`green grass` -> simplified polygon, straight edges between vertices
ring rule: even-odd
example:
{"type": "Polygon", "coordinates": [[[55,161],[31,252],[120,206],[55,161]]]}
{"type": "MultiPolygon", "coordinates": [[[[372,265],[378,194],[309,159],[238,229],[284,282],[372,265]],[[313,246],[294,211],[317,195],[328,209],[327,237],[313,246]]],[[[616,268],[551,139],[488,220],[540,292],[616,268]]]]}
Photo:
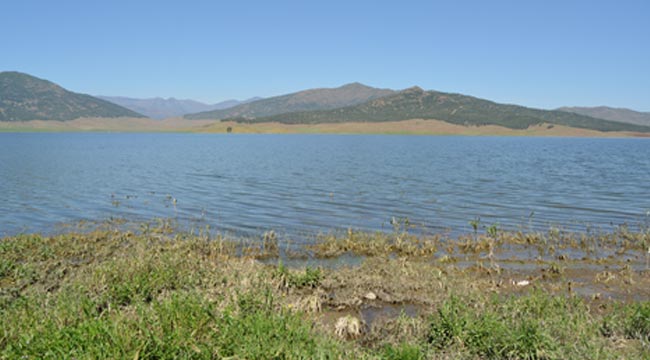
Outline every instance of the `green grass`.
{"type": "Polygon", "coordinates": [[[336,341],[316,336],[309,325],[300,314],[287,311],[276,311],[272,304],[265,303],[260,307],[230,307],[220,311],[217,304],[206,300],[198,293],[174,294],[167,298],[152,302],[137,301],[126,307],[103,308],[93,299],[71,291],[51,300],[44,309],[37,299],[25,299],[2,313],[5,324],[5,333],[2,340],[2,358],[85,358],[90,359],[115,358],[170,359],[206,359],[227,357],[264,359],[269,358],[318,358],[337,357],[343,352],[336,341]]]}
{"type": "MultiPolygon", "coordinates": [[[[650,357],[650,301],[595,303],[574,294],[552,294],[540,289],[507,293],[485,288],[494,278],[423,262],[374,256],[358,267],[333,270],[265,265],[250,258],[237,256],[236,246],[223,239],[169,232],[169,225],[163,222],[153,227],[143,227],[142,233],[107,230],[51,236],[23,235],[0,239],[0,359],[93,359],[112,358],[147,359],[327,359],[350,358],[389,359],[465,358],[470,359],[641,359],[650,357]],[[350,339],[337,338],[332,324],[322,319],[327,314],[336,317],[357,313],[359,301],[371,289],[383,299],[389,295],[395,303],[421,301],[419,316],[402,315],[366,325],[360,336],[350,339]],[[320,302],[318,306],[299,306],[312,301],[320,302]],[[341,305],[347,313],[337,313],[341,305]]],[[[400,227],[388,238],[378,240],[391,251],[409,248],[414,242],[400,227]]],[[[269,236],[259,241],[274,253],[276,241],[269,236]]],[[[371,237],[350,233],[367,247],[371,237]]]]}
{"type": "Polygon", "coordinates": [[[387,345],[381,350],[380,356],[385,359],[392,360],[417,360],[424,359],[424,354],[422,350],[419,346],[407,343],[403,343],[395,346],[391,345],[387,345]]]}
{"type": "Polygon", "coordinates": [[[496,300],[488,303],[486,307],[478,309],[453,297],[442,305],[436,314],[432,316],[429,340],[434,347],[442,351],[451,348],[458,347],[480,357],[495,359],[523,358],[530,359],[557,358],[555,354],[561,343],[552,335],[550,330],[555,330],[555,334],[562,332],[564,325],[559,323],[548,326],[541,325],[542,321],[553,322],[556,314],[573,315],[573,309],[568,309],[568,304],[561,298],[557,301],[538,296],[520,299],[496,300]]]}
{"type": "Polygon", "coordinates": [[[320,284],[322,277],[321,269],[315,269],[308,267],[305,268],[304,272],[290,271],[280,260],[276,270],[273,274],[273,278],[279,283],[281,288],[317,288],[320,284]]]}

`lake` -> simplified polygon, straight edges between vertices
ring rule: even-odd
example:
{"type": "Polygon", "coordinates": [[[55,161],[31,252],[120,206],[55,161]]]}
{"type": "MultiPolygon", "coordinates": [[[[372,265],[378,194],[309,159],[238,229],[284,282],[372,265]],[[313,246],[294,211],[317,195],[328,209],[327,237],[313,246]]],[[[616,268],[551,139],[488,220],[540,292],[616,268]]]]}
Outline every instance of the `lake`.
{"type": "Polygon", "coordinates": [[[182,227],[209,226],[220,232],[241,235],[255,235],[270,229],[282,234],[307,235],[350,228],[364,230],[391,230],[390,219],[408,218],[415,231],[453,234],[471,232],[470,220],[480,217],[482,226],[498,223],[501,228],[547,230],[551,225],[576,232],[591,229],[607,231],[626,223],[633,229],[650,222],[650,139],[617,139],[350,135],[292,135],[73,133],[0,133],[0,236],[24,232],[54,233],[58,225],[83,220],[99,221],[111,218],[122,218],[137,222],[160,218],[174,218],[182,227]]]}

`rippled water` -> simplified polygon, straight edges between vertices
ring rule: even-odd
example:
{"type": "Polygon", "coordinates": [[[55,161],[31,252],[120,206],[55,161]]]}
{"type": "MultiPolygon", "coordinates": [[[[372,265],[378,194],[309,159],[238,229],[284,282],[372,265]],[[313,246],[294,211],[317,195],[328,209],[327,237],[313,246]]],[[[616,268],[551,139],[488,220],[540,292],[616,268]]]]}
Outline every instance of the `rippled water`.
{"type": "Polygon", "coordinates": [[[372,230],[389,230],[391,217],[407,218],[423,232],[470,232],[468,221],[478,216],[483,224],[499,223],[503,227],[545,228],[552,225],[582,232],[589,226],[605,230],[624,223],[634,226],[648,222],[650,207],[650,139],[616,139],[319,135],[251,135],[40,133],[0,134],[0,236],[29,231],[51,232],[55,224],[118,217],[136,221],[161,217],[178,219],[181,224],[208,224],[224,232],[255,234],[268,229],[294,234],[305,234],[349,228],[372,230]]]}

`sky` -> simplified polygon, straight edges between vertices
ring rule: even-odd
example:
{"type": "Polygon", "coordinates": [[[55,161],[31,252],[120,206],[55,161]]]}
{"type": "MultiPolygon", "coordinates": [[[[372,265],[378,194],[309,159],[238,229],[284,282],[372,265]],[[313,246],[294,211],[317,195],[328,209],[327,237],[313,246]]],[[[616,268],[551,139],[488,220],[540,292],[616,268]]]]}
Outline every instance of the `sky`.
{"type": "Polygon", "coordinates": [[[376,87],[401,89],[416,85],[426,89],[466,94],[501,102],[543,108],[604,105],[650,111],[650,0],[587,1],[499,1],[352,1],[172,1],[4,0],[0,4],[0,32],[3,44],[0,51],[0,70],[20,71],[55,82],[72,91],[98,95],[188,98],[211,103],[234,98],[267,97],[317,87],[335,87],[354,81],[376,87]]]}

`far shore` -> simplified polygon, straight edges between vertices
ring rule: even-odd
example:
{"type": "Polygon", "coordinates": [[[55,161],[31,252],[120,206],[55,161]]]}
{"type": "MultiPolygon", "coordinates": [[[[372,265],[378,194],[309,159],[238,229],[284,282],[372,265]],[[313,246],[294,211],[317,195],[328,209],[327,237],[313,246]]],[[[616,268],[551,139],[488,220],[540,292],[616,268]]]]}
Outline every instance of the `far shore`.
{"type": "Polygon", "coordinates": [[[386,122],[356,122],[305,124],[261,123],[242,123],[214,120],[189,120],[182,118],[173,118],[162,120],[143,118],[81,118],[68,121],[52,121],[36,120],[20,122],[0,122],[0,132],[165,132],[188,133],[226,133],[231,132],[235,134],[385,134],[408,135],[454,135],[477,136],[507,136],[566,137],[649,138],[650,133],[630,132],[607,132],[569,127],[560,125],[542,124],[524,129],[511,129],[496,125],[476,126],[465,126],[448,123],[443,121],[418,119],[386,122]]]}

